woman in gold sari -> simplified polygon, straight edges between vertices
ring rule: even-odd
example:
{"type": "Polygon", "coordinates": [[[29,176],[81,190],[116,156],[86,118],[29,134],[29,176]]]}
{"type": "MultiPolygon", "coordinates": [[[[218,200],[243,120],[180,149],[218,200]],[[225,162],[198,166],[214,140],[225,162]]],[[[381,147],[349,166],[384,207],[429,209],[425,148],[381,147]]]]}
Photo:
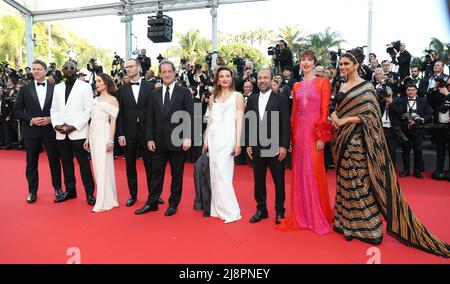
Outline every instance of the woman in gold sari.
{"type": "Polygon", "coordinates": [[[429,253],[447,258],[450,257],[450,246],[431,234],[417,218],[411,210],[402,193],[387,148],[381,121],[381,114],[374,89],[372,84],[363,80],[358,74],[358,68],[365,58],[361,49],[354,49],[343,55],[339,64],[341,75],[347,77],[347,83],[342,86],[333,103],[334,111],[331,116],[333,125],[336,130],[333,146],[333,152],[336,164],[337,188],[334,218],[334,230],[344,235],[347,240],[358,239],[362,241],[374,244],[381,244],[383,237],[382,216],[387,221],[387,233],[408,246],[415,247],[429,253]]]}

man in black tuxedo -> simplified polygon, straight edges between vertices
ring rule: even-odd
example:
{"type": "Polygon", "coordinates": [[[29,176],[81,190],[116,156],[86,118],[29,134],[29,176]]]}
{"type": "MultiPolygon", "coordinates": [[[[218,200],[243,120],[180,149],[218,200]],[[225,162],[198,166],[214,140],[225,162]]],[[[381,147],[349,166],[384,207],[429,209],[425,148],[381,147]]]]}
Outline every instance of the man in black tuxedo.
{"type": "Polygon", "coordinates": [[[271,92],[272,73],[268,70],[261,70],[258,75],[258,85],[260,93],[252,96],[248,99],[246,107],[246,115],[250,120],[250,125],[246,124],[246,137],[247,153],[253,161],[254,181],[254,194],[257,204],[257,212],[250,220],[251,223],[259,222],[261,219],[268,218],[268,214],[266,202],[266,178],[267,168],[270,169],[274,181],[276,193],[276,217],[275,221],[277,225],[284,216],[285,210],[284,206],[285,200],[285,160],[290,143],[290,128],[289,105],[288,99],[282,95],[271,92]],[[262,141],[260,135],[267,135],[269,146],[262,141]],[[272,115],[279,114],[279,119],[272,121],[272,115]],[[256,131],[251,132],[256,126],[256,131]]]}
{"type": "Polygon", "coordinates": [[[424,123],[428,123],[432,122],[432,110],[425,99],[417,96],[417,85],[411,84],[406,87],[407,97],[400,97],[393,105],[393,110],[402,117],[401,128],[406,135],[409,141],[402,144],[403,158],[403,171],[400,175],[400,177],[410,176],[410,162],[411,142],[414,150],[414,176],[420,179],[424,179],[421,173],[423,169],[423,159],[422,148],[424,132],[424,128],[417,127],[424,123]]]}
{"type": "Polygon", "coordinates": [[[385,60],[381,63],[384,74],[384,75],[383,79],[389,84],[393,91],[396,97],[399,92],[399,75],[395,72],[390,71],[391,69],[391,64],[389,60],[385,60]]]}
{"type": "Polygon", "coordinates": [[[55,130],[53,128],[51,122],[50,113],[53,97],[54,85],[45,80],[47,72],[47,66],[43,61],[35,60],[32,65],[32,72],[34,79],[31,83],[22,87],[19,92],[14,107],[14,116],[20,119],[26,152],[26,175],[28,183],[29,191],[27,202],[31,204],[36,201],[39,181],[38,170],[38,165],[40,149],[42,143],[47,153],[52,179],[52,183],[57,198],[64,194],[61,189],[61,172],[60,155],[58,149],[55,130]]]}
{"type": "Polygon", "coordinates": [[[122,86],[118,89],[119,113],[117,123],[117,133],[119,145],[125,148],[126,168],[128,185],[130,196],[126,204],[128,207],[134,205],[137,200],[138,184],[137,180],[136,161],[138,150],[142,151],[145,168],[146,169],[147,185],[148,191],[150,196],[150,186],[152,171],[153,154],[148,149],[146,143],[147,110],[151,93],[154,89],[154,85],[140,78],[141,66],[139,61],[135,59],[128,59],[125,64],[125,68],[130,79],[129,83],[122,86]]]}
{"type": "Polygon", "coordinates": [[[162,80],[163,86],[153,91],[148,107],[147,118],[147,145],[150,151],[154,152],[153,174],[152,176],[150,196],[145,206],[136,212],[136,214],[142,214],[150,211],[154,211],[158,210],[158,198],[160,197],[163,187],[166,166],[168,161],[170,164],[172,180],[171,187],[171,194],[169,200],[169,207],[165,213],[165,216],[171,216],[175,214],[182,195],[183,177],[186,152],[190,149],[192,142],[193,100],[190,92],[187,88],[177,85],[175,81],[176,71],[174,64],[164,59],[159,66],[159,75],[162,80]],[[181,126],[183,129],[180,135],[175,133],[181,126]],[[176,115],[181,115],[182,119],[174,119],[176,115]]]}

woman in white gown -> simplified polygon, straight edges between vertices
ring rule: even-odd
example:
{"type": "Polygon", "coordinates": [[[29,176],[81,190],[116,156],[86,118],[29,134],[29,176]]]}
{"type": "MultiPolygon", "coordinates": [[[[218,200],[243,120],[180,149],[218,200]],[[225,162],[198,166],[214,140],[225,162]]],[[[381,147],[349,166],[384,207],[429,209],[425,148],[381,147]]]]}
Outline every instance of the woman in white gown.
{"type": "Polygon", "coordinates": [[[240,143],[244,110],[245,106],[243,96],[234,90],[233,76],[233,72],[230,68],[221,66],[216,71],[214,82],[214,91],[210,100],[209,109],[210,112],[203,151],[209,151],[211,186],[211,211],[210,216],[219,218],[225,221],[225,223],[230,223],[241,219],[240,210],[233,187],[234,162],[234,158],[240,154],[241,150],[240,143]]]}
{"type": "Polygon", "coordinates": [[[118,206],[116,187],[113,152],[114,144],[114,137],[116,125],[116,120],[119,110],[119,104],[115,97],[116,89],[113,79],[108,74],[99,74],[96,78],[96,88],[100,96],[95,99],[91,112],[91,120],[88,138],[85,142],[84,148],[91,152],[92,161],[96,183],[97,193],[96,202],[92,212],[99,212],[111,209],[118,206]]]}

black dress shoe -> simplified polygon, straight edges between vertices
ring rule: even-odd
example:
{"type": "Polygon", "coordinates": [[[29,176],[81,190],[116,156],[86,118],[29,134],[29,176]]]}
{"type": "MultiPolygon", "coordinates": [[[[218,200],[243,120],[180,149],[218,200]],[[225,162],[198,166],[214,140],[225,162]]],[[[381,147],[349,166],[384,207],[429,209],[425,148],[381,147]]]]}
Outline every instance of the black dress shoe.
{"type": "Polygon", "coordinates": [[[27,203],[31,204],[35,202],[37,198],[37,194],[33,193],[30,193],[27,198],[27,203]]]}
{"type": "Polygon", "coordinates": [[[57,198],[63,195],[65,193],[61,190],[63,189],[56,189],[55,192],[55,197],[57,198]]]}
{"type": "Polygon", "coordinates": [[[94,206],[96,202],[96,200],[93,195],[88,195],[87,198],[87,203],[92,206],[94,206]]]}
{"type": "Polygon", "coordinates": [[[158,206],[154,207],[156,206],[151,206],[147,204],[145,206],[140,209],[135,211],[135,214],[138,215],[144,214],[148,212],[155,211],[159,210],[158,209],[158,206]]]}
{"type": "Polygon", "coordinates": [[[165,203],[163,199],[161,198],[158,199],[158,204],[163,205],[165,203]]]}
{"type": "Polygon", "coordinates": [[[262,211],[258,210],[254,216],[250,219],[250,223],[256,223],[262,220],[263,219],[269,218],[268,217],[268,212],[266,211],[262,211]]]}
{"type": "Polygon", "coordinates": [[[165,216],[171,216],[175,214],[177,210],[177,208],[175,207],[170,206],[166,211],[165,214],[165,216]]]}
{"type": "Polygon", "coordinates": [[[414,173],[414,177],[415,177],[422,180],[424,179],[423,175],[420,173],[414,173]]]}
{"type": "Polygon", "coordinates": [[[57,197],[54,201],[56,203],[63,202],[68,200],[77,198],[77,197],[76,193],[72,194],[68,192],[66,192],[61,195],[62,196],[57,197]]]}
{"type": "Polygon", "coordinates": [[[133,206],[137,200],[136,198],[131,197],[127,200],[126,205],[128,207],[133,206]]]}
{"type": "Polygon", "coordinates": [[[285,218],[284,214],[277,214],[275,220],[276,225],[279,225],[281,223],[280,220],[285,218]]]}
{"type": "Polygon", "coordinates": [[[408,171],[404,171],[398,176],[403,177],[405,177],[410,176],[410,172],[408,171]]]}

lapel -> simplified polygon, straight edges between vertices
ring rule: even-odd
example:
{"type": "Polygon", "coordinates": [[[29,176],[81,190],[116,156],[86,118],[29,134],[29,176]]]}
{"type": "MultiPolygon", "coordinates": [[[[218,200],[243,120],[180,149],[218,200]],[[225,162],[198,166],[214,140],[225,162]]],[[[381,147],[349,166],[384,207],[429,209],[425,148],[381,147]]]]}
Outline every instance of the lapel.
{"type": "Polygon", "coordinates": [[[132,88],[133,87],[129,84],[128,84],[125,86],[127,95],[130,99],[135,104],[137,105],[136,98],[135,100],[134,94],[132,88]]]}
{"type": "MultiPolygon", "coordinates": [[[[75,82],[74,86],[73,86],[68,98],[65,106],[66,110],[67,108],[71,102],[73,95],[77,93],[79,87],[80,87],[79,81],[78,78],[75,82]]],[[[65,94],[66,86],[64,82],[62,83],[64,88],[63,89],[64,91],[63,100],[65,100],[65,94]]]]}
{"type": "Polygon", "coordinates": [[[160,108],[162,113],[164,114],[164,110],[163,106],[162,97],[163,88],[161,86],[157,92],[155,92],[157,102],[160,108]]]}
{"type": "Polygon", "coordinates": [[[255,94],[253,95],[256,96],[254,102],[254,108],[256,111],[257,116],[258,120],[259,123],[260,119],[259,106],[260,93],[255,94]]]}
{"type": "Polygon", "coordinates": [[[31,95],[37,104],[38,108],[41,109],[41,108],[38,97],[35,84],[35,83],[34,79],[30,85],[31,95]]]}
{"type": "Polygon", "coordinates": [[[46,97],[44,105],[44,110],[46,106],[50,103],[51,103],[51,102],[53,95],[54,85],[52,85],[47,81],[46,80],[47,88],[46,97]]]}

